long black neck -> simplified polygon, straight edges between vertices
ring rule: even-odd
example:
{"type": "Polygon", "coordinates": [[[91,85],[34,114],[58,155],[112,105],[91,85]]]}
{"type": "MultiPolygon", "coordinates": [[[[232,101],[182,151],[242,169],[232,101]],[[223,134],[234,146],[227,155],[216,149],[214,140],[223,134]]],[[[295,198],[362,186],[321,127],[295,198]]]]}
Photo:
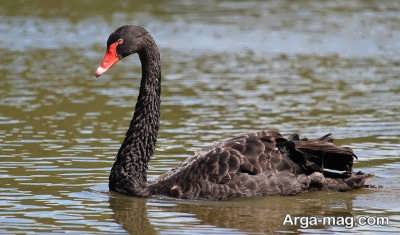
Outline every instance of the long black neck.
{"type": "Polygon", "coordinates": [[[138,52],[142,67],[142,76],[139,93],[133,117],[125,138],[121,146],[111,172],[109,186],[111,190],[129,194],[134,194],[140,196],[146,196],[147,169],[149,160],[153,155],[159,127],[160,109],[161,77],[160,55],[157,46],[149,34],[143,37],[144,46],[138,52]]]}

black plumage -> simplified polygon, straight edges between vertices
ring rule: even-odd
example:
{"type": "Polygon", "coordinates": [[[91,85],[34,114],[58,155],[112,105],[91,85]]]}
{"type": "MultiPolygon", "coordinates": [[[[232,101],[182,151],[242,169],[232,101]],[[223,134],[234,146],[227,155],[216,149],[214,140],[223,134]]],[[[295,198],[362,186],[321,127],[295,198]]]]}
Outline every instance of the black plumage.
{"type": "Polygon", "coordinates": [[[238,136],[221,142],[201,151],[197,152],[173,169],[162,175],[154,182],[148,182],[146,174],[149,160],[153,156],[159,127],[161,83],[161,71],[159,49],[150,34],[143,28],[138,26],[122,26],[111,34],[107,42],[107,47],[118,40],[123,43],[118,45],[116,52],[120,59],[133,53],[138,53],[142,66],[142,77],[139,94],[133,117],[110,174],[109,181],[110,190],[134,196],[164,195],[181,198],[197,199],[198,198],[216,200],[238,197],[245,197],[269,195],[291,195],[310,190],[331,189],[344,191],[363,186],[368,175],[361,173],[353,173],[352,168],[355,155],[350,148],[336,146],[330,134],[317,139],[300,138],[296,133],[285,139],[277,130],[268,129],[238,136]]]}

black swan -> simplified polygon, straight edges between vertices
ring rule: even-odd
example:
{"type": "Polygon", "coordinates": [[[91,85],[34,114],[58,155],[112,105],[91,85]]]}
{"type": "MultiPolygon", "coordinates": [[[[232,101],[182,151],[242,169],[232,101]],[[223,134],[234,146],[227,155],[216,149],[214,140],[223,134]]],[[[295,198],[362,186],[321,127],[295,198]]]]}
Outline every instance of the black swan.
{"type": "Polygon", "coordinates": [[[143,197],[154,195],[164,195],[178,198],[219,200],[237,197],[245,197],[269,195],[293,195],[301,192],[325,189],[344,191],[364,186],[365,180],[369,175],[359,172],[352,172],[353,160],[356,156],[350,148],[335,146],[330,134],[317,139],[300,138],[296,133],[286,139],[276,130],[268,129],[242,135],[223,141],[196,153],[187,159],[175,168],[162,175],[154,182],[147,182],[147,173],[148,163],[154,152],[159,127],[160,109],[161,75],[160,55],[157,45],[151,36],[143,27],[130,25],[126,25],[119,28],[110,35],[107,41],[107,50],[102,61],[96,71],[96,77],[98,77],[123,58],[137,52],[141,61],[142,76],[139,93],[133,117],[110,173],[109,182],[109,189],[124,194],[143,197]]]}

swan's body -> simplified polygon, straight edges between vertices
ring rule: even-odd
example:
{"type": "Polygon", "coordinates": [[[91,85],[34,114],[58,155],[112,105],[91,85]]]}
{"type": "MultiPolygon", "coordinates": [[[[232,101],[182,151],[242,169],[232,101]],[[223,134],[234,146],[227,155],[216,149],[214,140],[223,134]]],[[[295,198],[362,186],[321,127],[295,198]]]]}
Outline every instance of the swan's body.
{"type": "Polygon", "coordinates": [[[352,167],[354,155],[351,149],[334,145],[329,135],[313,140],[300,139],[296,134],[288,139],[283,138],[276,130],[265,130],[243,135],[218,143],[207,149],[198,152],[175,168],[161,176],[154,182],[147,182],[146,172],[148,167],[148,163],[153,154],[159,128],[161,81],[161,71],[159,51],[154,41],[144,28],[136,26],[122,26],[111,34],[107,42],[107,52],[102,62],[96,72],[96,76],[100,76],[120,59],[133,53],[138,53],[142,66],[142,78],[139,95],[134,114],[130,125],[112,168],[109,181],[110,190],[134,196],[165,195],[180,198],[199,198],[216,200],[237,197],[244,197],[268,195],[291,195],[306,191],[326,188],[343,191],[363,186],[367,175],[360,173],[352,174],[352,167]]]}

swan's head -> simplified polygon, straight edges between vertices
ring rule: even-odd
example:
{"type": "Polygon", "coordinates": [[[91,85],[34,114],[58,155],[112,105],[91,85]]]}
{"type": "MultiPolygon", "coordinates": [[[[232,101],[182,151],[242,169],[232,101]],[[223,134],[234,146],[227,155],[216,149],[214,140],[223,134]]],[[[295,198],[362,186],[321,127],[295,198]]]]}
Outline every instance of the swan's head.
{"type": "Polygon", "coordinates": [[[143,27],[131,25],[126,25],[120,27],[112,33],[109,37],[107,41],[107,50],[96,71],[95,75],[98,77],[104,73],[116,63],[123,58],[137,52],[142,48],[143,44],[143,36],[147,35],[148,33],[143,27]]]}

